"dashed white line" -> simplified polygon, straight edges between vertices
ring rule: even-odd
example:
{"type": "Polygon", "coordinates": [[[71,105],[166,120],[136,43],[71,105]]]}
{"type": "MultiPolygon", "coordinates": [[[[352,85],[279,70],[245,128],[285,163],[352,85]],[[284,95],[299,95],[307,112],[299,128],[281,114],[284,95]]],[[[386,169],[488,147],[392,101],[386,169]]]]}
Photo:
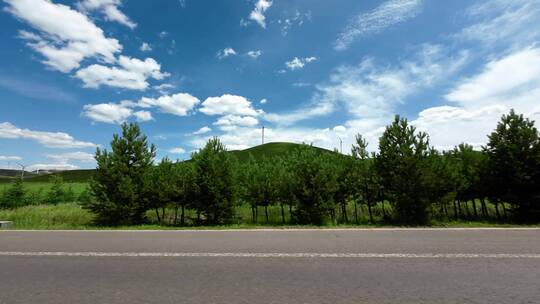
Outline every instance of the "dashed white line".
{"type": "Polygon", "coordinates": [[[499,259],[540,259],[540,254],[533,253],[521,254],[509,254],[499,253],[495,254],[483,253],[242,253],[192,252],[194,253],[186,252],[16,252],[0,252],[0,256],[21,256],[44,257],[144,257],[198,257],[221,258],[354,258],[361,259],[369,258],[420,259],[478,259],[482,258],[499,259]]]}

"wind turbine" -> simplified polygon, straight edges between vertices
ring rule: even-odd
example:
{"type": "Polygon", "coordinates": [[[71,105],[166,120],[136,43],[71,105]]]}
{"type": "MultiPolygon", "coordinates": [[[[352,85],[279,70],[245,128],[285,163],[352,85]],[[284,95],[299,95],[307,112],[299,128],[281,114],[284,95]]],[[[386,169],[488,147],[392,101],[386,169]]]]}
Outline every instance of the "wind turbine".
{"type": "Polygon", "coordinates": [[[16,162],[17,165],[21,167],[21,180],[24,179],[24,175],[25,169],[27,166],[22,164],[18,162],[16,162]]]}

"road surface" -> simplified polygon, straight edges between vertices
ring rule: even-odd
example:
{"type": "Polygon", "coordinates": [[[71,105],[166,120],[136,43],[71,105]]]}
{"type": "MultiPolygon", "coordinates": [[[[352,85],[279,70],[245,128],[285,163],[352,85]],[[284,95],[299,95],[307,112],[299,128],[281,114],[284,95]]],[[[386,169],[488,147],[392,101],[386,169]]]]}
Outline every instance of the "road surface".
{"type": "Polygon", "coordinates": [[[316,303],[540,303],[540,229],[378,229],[374,230],[210,231],[0,231],[0,304],[27,303],[316,303]]]}

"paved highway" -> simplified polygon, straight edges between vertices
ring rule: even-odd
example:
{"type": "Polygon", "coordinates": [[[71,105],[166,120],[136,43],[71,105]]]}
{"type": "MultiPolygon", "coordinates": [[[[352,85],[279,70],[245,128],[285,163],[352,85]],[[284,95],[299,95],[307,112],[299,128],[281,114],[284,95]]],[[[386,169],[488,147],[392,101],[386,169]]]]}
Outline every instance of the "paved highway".
{"type": "Polygon", "coordinates": [[[540,229],[376,229],[372,230],[210,231],[0,231],[0,303],[259,303],[540,303],[540,229]]]}

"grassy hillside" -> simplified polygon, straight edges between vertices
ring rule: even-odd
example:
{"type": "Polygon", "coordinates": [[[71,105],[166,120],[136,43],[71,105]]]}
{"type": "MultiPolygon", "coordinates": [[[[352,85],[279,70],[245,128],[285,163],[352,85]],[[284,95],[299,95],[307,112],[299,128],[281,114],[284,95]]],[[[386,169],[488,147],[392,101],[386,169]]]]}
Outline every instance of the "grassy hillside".
{"type": "MultiPolygon", "coordinates": [[[[300,144],[284,142],[274,142],[256,146],[248,149],[242,150],[230,151],[230,153],[234,155],[241,161],[248,161],[251,154],[256,161],[264,157],[268,158],[278,156],[282,156],[287,154],[301,146],[300,144]]],[[[316,147],[312,148],[324,153],[334,153],[328,150],[316,147]]]]}
{"type": "MultiPolygon", "coordinates": [[[[230,151],[231,154],[237,157],[240,162],[248,161],[251,155],[257,160],[261,159],[264,157],[269,158],[277,156],[282,156],[287,154],[301,146],[300,144],[283,142],[274,142],[257,146],[243,150],[230,151]]],[[[65,171],[49,174],[37,175],[29,172],[25,173],[25,182],[45,183],[50,180],[51,176],[56,175],[62,177],[65,182],[72,183],[84,183],[89,181],[95,171],[94,169],[87,169],[85,170],[75,170],[65,171]]],[[[21,171],[13,170],[0,170],[0,183],[6,183],[12,181],[14,177],[18,177],[21,171]]],[[[323,153],[334,153],[331,151],[316,147],[312,148],[323,153]]]]}

